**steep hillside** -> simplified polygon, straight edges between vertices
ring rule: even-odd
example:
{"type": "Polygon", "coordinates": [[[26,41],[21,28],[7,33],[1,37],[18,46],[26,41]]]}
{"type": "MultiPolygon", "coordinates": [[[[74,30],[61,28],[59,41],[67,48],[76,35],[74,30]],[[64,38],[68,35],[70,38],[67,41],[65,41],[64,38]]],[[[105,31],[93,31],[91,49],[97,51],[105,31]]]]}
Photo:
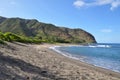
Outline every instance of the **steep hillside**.
{"type": "Polygon", "coordinates": [[[44,39],[51,40],[55,41],[60,40],[62,41],[63,40],[67,42],[83,43],[95,43],[96,41],[94,37],[95,36],[93,36],[89,33],[81,29],[71,29],[63,27],[59,27],[52,24],[48,24],[40,22],[34,19],[29,19],[13,18],[9,18],[1,17],[0,15],[0,31],[3,32],[12,32],[16,34],[23,35],[29,37],[33,37],[44,40],[44,39]]]}

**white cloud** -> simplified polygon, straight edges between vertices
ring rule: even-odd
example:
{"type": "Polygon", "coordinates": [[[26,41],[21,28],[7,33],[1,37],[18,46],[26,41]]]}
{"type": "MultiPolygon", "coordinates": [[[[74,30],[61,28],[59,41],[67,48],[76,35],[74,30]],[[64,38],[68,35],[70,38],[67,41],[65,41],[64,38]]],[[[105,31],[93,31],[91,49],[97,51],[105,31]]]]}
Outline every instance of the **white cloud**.
{"type": "Polygon", "coordinates": [[[116,8],[120,6],[120,0],[116,0],[118,1],[112,3],[111,6],[111,8],[109,9],[114,10],[114,8],[116,8]]]}
{"type": "Polygon", "coordinates": [[[111,33],[113,31],[110,29],[102,29],[101,32],[107,33],[111,33]]]}
{"type": "Polygon", "coordinates": [[[105,5],[110,4],[114,1],[112,0],[96,0],[96,4],[101,5],[105,5]]]}
{"type": "Polygon", "coordinates": [[[74,2],[73,5],[74,5],[79,8],[79,7],[83,7],[86,3],[85,2],[81,0],[78,0],[74,2]]]}
{"type": "Polygon", "coordinates": [[[91,2],[87,2],[84,0],[77,0],[72,4],[76,7],[80,7],[78,8],[85,7],[98,6],[110,5],[110,10],[114,10],[116,8],[120,6],[120,0],[94,0],[91,2]]]}

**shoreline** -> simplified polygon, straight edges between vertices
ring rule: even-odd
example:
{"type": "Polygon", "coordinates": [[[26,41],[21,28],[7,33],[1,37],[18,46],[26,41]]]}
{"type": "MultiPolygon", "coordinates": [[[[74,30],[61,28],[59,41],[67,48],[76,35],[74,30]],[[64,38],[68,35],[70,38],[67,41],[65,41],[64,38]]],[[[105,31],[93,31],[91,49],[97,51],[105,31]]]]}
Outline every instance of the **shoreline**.
{"type": "Polygon", "coordinates": [[[63,52],[56,48],[63,47],[69,47],[73,46],[71,47],[76,46],[74,47],[78,46],[76,47],[80,46],[81,47],[83,45],[70,45],[68,46],[53,46],[48,48],[51,49],[56,52],[68,58],[82,62],[87,64],[92,65],[96,67],[102,68],[108,70],[112,71],[116,73],[119,73],[120,75],[120,72],[119,71],[115,71],[104,67],[95,65],[90,63],[83,60],[85,58],[82,56],[78,57],[80,58],[75,57],[75,54],[73,57],[73,55],[69,53],[63,52]]]}
{"type": "Polygon", "coordinates": [[[113,76],[120,78],[120,72],[118,72],[105,68],[98,66],[96,66],[92,64],[90,64],[86,62],[80,60],[80,59],[67,55],[60,51],[56,49],[52,49],[58,47],[64,47],[65,45],[65,47],[74,46],[81,46],[79,45],[75,45],[77,44],[71,45],[73,44],[67,44],[68,45],[66,46],[66,44],[65,44],[60,45],[62,44],[59,45],[55,46],[57,45],[53,46],[47,48],[49,49],[56,53],[57,54],[58,54],[65,57],[66,58],[70,61],[80,66],[87,67],[94,70],[99,71],[108,75],[113,76]],[[82,64],[82,65],[81,66],[81,64],[82,64]]]}
{"type": "Polygon", "coordinates": [[[20,43],[16,42],[18,43],[8,43],[8,46],[0,46],[0,69],[2,69],[0,72],[0,79],[3,80],[14,80],[12,79],[18,80],[16,79],[23,80],[61,80],[120,80],[120,73],[118,73],[105,69],[91,65],[81,61],[66,57],[61,54],[58,53],[51,49],[49,49],[49,47],[58,46],[69,46],[73,44],[38,44],[40,45],[32,44],[26,44],[20,43]]]}

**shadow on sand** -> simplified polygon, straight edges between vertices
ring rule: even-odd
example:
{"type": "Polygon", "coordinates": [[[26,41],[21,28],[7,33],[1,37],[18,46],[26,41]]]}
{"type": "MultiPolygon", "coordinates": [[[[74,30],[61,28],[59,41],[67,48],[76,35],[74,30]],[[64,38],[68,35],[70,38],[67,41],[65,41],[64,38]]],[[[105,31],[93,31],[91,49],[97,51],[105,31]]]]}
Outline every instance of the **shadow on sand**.
{"type": "Polygon", "coordinates": [[[45,80],[45,78],[51,80],[68,80],[66,79],[60,78],[56,76],[56,75],[52,73],[48,70],[46,69],[42,69],[39,67],[33,65],[22,60],[14,58],[10,56],[4,56],[3,53],[0,52],[0,80],[45,80]],[[17,73],[20,73],[20,71],[27,73],[31,73],[39,76],[34,77],[28,76],[24,76],[24,77],[17,73]],[[19,71],[18,69],[19,67],[19,71]]]}

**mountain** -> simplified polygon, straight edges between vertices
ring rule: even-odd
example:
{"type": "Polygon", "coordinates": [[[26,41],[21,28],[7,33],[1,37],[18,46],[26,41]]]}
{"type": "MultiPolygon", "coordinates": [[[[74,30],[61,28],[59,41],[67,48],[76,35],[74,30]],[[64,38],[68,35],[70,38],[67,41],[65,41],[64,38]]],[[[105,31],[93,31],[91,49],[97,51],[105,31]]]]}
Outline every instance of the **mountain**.
{"type": "Polygon", "coordinates": [[[86,43],[96,43],[96,41],[93,35],[81,29],[71,29],[63,27],[59,27],[52,24],[42,23],[44,22],[39,22],[38,20],[34,19],[30,19],[14,18],[8,18],[0,16],[0,31],[3,32],[11,32],[16,34],[23,35],[29,37],[33,37],[41,39],[54,40],[54,41],[59,39],[60,40],[64,40],[69,42],[86,43]]]}

